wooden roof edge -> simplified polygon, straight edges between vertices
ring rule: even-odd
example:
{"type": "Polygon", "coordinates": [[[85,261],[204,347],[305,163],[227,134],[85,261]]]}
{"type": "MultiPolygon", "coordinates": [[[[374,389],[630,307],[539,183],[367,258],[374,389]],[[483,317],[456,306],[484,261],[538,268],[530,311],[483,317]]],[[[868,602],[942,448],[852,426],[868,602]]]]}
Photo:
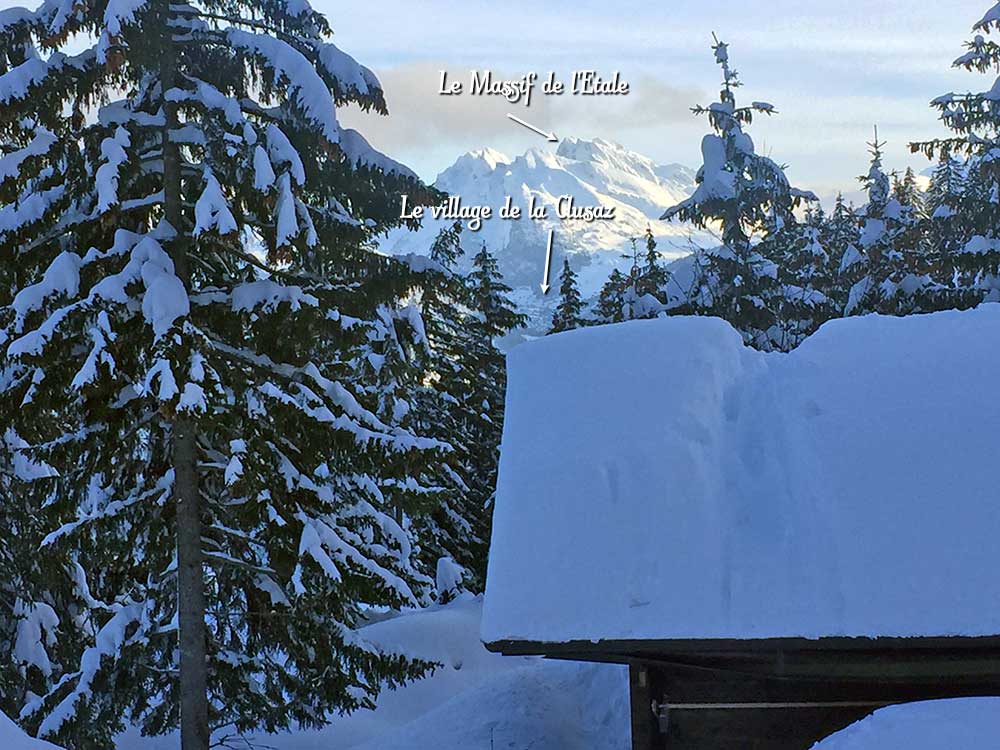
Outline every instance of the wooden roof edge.
{"type": "Polygon", "coordinates": [[[679,639],[636,639],[578,640],[554,642],[508,639],[483,643],[489,651],[510,656],[545,656],[555,658],[625,663],[639,659],[666,655],[705,656],[748,656],[775,653],[799,653],[805,655],[824,652],[918,652],[922,651],[967,653],[971,651],[1000,652],[1000,635],[978,636],[834,636],[815,639],[794,637],[739,639],[733,638],[679,639]]]}

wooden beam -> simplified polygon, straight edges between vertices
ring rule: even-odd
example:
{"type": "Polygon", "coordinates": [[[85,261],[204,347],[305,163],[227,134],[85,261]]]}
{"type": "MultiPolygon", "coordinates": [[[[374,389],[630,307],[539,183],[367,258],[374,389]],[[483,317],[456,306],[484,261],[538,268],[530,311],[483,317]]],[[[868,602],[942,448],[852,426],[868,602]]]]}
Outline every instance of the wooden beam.
{"type": "Polygon", "coordinates": [[[658,728],[652,710],[653,695],[651,681],[651,676],[645,665],[639,664],[629,665],[630,706],[632,750],[657,750],[657,742],[658,728]]]}

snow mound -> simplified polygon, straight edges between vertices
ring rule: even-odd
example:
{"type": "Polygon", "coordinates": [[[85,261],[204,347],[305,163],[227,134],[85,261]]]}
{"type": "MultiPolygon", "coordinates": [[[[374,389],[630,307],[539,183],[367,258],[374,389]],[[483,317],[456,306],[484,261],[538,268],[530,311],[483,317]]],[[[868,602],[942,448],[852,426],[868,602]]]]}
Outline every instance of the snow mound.
{"type": "Polygon", "coordinates": [[[973,749],[993,747],[1000,736],[1000,698],[967,698],[906,704],[885,708],[816,744],[813,750],[951,750],[955,748],[973,749]]]}
{"type": "Polygon", "coordinates": [[[669,318],[579,330],[520,345],[510,352],[507,407],[482,634],[485,642],[625,639],[1000,635],[1000,546],[1000,494],[996,480],[1000,408],[994,377],[1000,366],[1000,305],[985,305],[976,310],[899,318],[872,316],[832,321],[791,354],[765,354],[746,348],[729,324],[710,318],[669,318]]]}
{"type": "Polygon", "coordinates": [[[478,688],[463,693],[414,721],[358,746],[359,750],[467,750],[471,748],[531,748],[535,750],[626,750],[631,746],[626,671],[621,667],[540,662],[530,667],[505,672],[478,688]]]}
{"type": "MultiPolygon", "coordinates": [[[[441,668],[428,678],[382,694],[374,711],[362,711],[340,718],[323,730],[255,736],[258,745],[280,750],[322,750],[355,748],[367,750],[452,750],[489,749],[492,735],[495,748],[532,748],[536,750],[626,750],[630,746],[627,672],[624,667],[554,662],[525,657],[503,657],[486,651],[479,639],[482,599],[465,593],[449,604],[387,617],[360,630],[362,637],[382,648],[442,664],[441,668]]],[[[144,739],[133,729],[116,739],[117,750],[177,750],[177,735],[144,739]]]]}

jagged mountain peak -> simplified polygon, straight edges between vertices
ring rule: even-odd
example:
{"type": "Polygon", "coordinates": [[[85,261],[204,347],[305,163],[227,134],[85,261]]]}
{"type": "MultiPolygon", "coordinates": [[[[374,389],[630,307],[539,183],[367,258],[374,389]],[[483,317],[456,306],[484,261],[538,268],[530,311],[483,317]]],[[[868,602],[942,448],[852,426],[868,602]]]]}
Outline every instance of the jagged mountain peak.
{"type": "Polygon", "coordinates": [[[485,177],[491,174],[500,167],[512,164],[512,159],[498,150],[487,147],[467,152],[458,158],[454,164],[439,174],[434,185],[447,192],[452,192],[454,189],[447,187],[457,179],[460,181],[467,178],[476,178],[485,177]]]}
{"type": "Polygon", "coordinates": [[[578,161],[591,161],[606,160],[622,156],[645,158],[615,142],[599,138],[589,140],[571,137],[567,137],[561,141],[556,151],[557,156],[578,161]]]}

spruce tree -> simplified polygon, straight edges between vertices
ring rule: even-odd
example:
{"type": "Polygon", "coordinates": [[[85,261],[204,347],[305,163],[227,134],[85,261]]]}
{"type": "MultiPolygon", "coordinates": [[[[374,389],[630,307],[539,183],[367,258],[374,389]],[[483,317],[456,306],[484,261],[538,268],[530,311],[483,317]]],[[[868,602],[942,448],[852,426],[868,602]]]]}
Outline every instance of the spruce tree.
{"type": "Polygon", "coordinates": [[[843,311],[851,287],[860,278],[852,278],[852,267],[862,258],[857,248],[859,240],[859,221],[853,206],[846,203],[841,192],[837,194],[833,209],[828,216],[821,229],[820,242],[829,257],[829,273],[831,282],[828,295],[838,315],[843,311]]]}
{"type": "Polygon", "coordinates": [[[719,316],[727,320],[741,332],[748,344],[765,349],[776,347],[780,333],[777,324],[782,295],[776,262],[762,254],[754,242],[755,237],[776,232],[794,220],[793,209],[803,200],[815,200],[815,195],[791,188],[781,166],[756,152],[752,140],[743,127],[751,124],[755,114],[775,114],[775,107],[765,102],[754,102],[747,106],[737,106],[735,92],[742,82],[730,63],[728,45],[717,40],[712,50],[724,76],[719,101],[707,107],[697,106],[692,111],[707,117],[712,130],[702,141],[703,164],[696,175],[697,187],[692,196],[667,210],[662,219],[689,221],[702,228],[715,223],[721,224],[722,246],[703,252],[697,289],[690,307],[699,314],[719,316]]]}
{"type": "Polygon", "coordinates": [[[948,302],[955,306],[962,307],[972,301],[971,295],[967,298],[956,286],[954,259],[959,256],[970,233],[962,208],[966,192],[965,165],[948,152],[942,151],[931,177],[926,198],[926,215],[925,219],[927,240],[932,260],[932,276],[951,298],[948,302]]]}
{"type": "Polygon", "coordinates": [[[634,237],[630,239],[631,251],[622,255],[631,262],[630,271],[620,290],[621,307],[620,314],[622,320],[645,319],[655,318],[667,310],[660,297],[664,292],[659,286],[669,281],[669,273],[660,264],[655,241],[648,227],[644,238],[645,253],[639,247],[640,238],[634,237]]]}
{"type": "MultiPolygon", "coordinates": [[[[1000,112],[996,105],[998,84],[994,83],[988,91],[944,94],[930,103],[940,114],[941,121],[955,135],[910,145],[913,152],[922,152],[930,158],[936,156],[943,162],[961,153],[967,157],[963,170],[964,188],[953,211],[958,220],[948,222],[948,239],[945,245],[938,245],[944,252],[939,273],[950,281],[949,289],[956,305],[965,307],[984,301],[1000,301],[1000,190],[1000,174],[996,168],[996,154],[1000,144],[1000,112]]],[[[976,36],[965,44],[966,52],[953,62],[954,67],[981,73],[995,73],[1000,65],[1000,46],[988,36],[1000,30],[1000,4],[995,4],[973,27],[976,36]]]]}
{"type": "Polygon", "coordinates": [[[780,331],[774,343],[776,349],[787,351],[797,346],[823,323],[837,315],[839,311],[830,296],[835,282],[829,254],[823,244],[823,229],[827,221],[819,204],[807,208],[803,222],[790,223],[763,241],[763,253],[776,259],[779,269],[779,280],[783,285],[778,324],[780,331]]]}
{"type": "Polygon", "coordinates": [[[489,502],[494,488],[483,478],[495,473],[495,453],[483,450],[484,445],[498,446],[493,413],[483,412],[484,388],[480,367],[493,349],[493,343],[483,331],[482,322],[472,308],[473,289],[468,280],[458,272],[457,263],[462,254],[460,222],[442,230],[431,247],[429,263],[423,263],[413,282],[426,332],[427,346],[419,348],[424,360],[421,383],[417,384],[418,400],[417,417],[421,433],[447,440],[452,448],[440,461],[430,465],[426,484],[440,489],[423,513],[415,514],[412,521],[419,544],[418,554],[427,570],[448,572],[449,576],[436,576],[438,602],[450,597],[457,578],[468,591],[484,590],[490,517],[489,502]]]}
{"type": "Polygon", "coordinates": [[[184,750],[205,750],[214,736],[323,724],[336,714],[372,706],[381,686],[421,675],[427,666],[368,646],[353,633],[367,607],[420,604],[431,582],[412,560],[412,541],[400,523],[406,498],[422,494],[419,468],[448,447],[408,430],[404,362],[395,354],[420,335],[421,320],[401,303],[409,288],[401,264],[370,252],[369,239],[397,221],[393,193],[423,194],[411,172],[373,151],[359,134],[339,126],[336,108],[349,103],[384,114],[385,99],[374,75],[332,44],[325,18],[293,0],[244,0],[196,5],[164,0],[51,0],[35,10],[0,15],[0,265],[1,415],[21,443],[8,452],[11,459],[53,469],[12,481],[35,526],[23,528],[3,510],[3,537],[25,530],[33,558],[15,561],[23,600],[12,614],[22,622],[45,606],[54,613],[19,653],[30,655],[20,685],[4,684],[4,701],[31,731],[71,748],[107,748],[127,720],[154,734],[179,726],[184,750]]]}
{"type": "Polygon", "coordinates": [[[577,285],[577,278],[569,263],[569,259],[565,257],[560,279],[560,300],[552,319],[549,334],[575,329],[587,325],[582,317],[583,303],[577,285]]]}
{"type": "Polygon", "coordinates": [[[657,251],[657,244],[651,228],[647,227],[644,237],[646,253],[644,259],[643,278],[648,291],[653,294],[664,303],[668,303],[668,297],[666,289],[671,277],[671,273],[662,263],[661,257],[657,251]]]}
{"type": "Polygon", "coordinates": [[[615,268],[600,290],[594,309],[597,320],[603,323],[615,323],[624,321],[625,291],[629,284],[628,278],[615,268]]]}
{"type": "Polygon", "coordinates": [[[501,339],[526,324],[528,318],[519,312],[509,296],[512,290],[505,284],[496,259],[484,243],[473,259],[473,266],[467,282],[469,286],[469,306],[474,316],[469,323],[466,354],[469,359],[470,392],[468,398],[471,419],[475,421],[478,439],[469,446],[469,460],[477,470],[470,478],[470,485],[475,496],[481,498],[488,511],[484,518],[486,527],[480,531],[482,538],[488,539],[496,484],[500,442],[502,434],[506,388],[506,357],[499,345],[501,339]]]}
{"type": "Polygon", "coordinates": [[[924,221],[926,214],[925,197],[918,185],[912,167],[907,167],[903,176],[893,175],[892,195],[899,207],[899,221],[901,228],[900,234],[896,241],[896,246],[901,250],[908,270],[913,271],[927,266],[928,262],[927,254],[928,248],[925,229],[926,225],[924,221]]]}
{"type": "Polygon", "coordinates": [[[869,200],[863,211],[859,245],[860,257],[843,259],[842,264],[844,271],[856,274],[857,279],[850,288],[844,310],[848,316],[873,312],[902,315],[929,310],[937,290],[928,272],[928,262],[920,218],[920,196],[911,171],[909,180],[898,181],[894,189],[882,165],[882,149],[884,143],[879,142],[876,129],[875,140],[869,144],[872,157],[868,173],[859,179],[865,187],[869,200]]]}
{"type": "Polygon", "coordinates": [[[497,261],[484,242],[479,252],[473,258],[473,268],[469,276],[471,292],[471,304],[480,318],[482,335],[492,340],[499,339],[516,329],[523,327],[527,320],[526,316],[518,313],[515,303],[509,298],[512,288],[505,284],[497,261]]]}

